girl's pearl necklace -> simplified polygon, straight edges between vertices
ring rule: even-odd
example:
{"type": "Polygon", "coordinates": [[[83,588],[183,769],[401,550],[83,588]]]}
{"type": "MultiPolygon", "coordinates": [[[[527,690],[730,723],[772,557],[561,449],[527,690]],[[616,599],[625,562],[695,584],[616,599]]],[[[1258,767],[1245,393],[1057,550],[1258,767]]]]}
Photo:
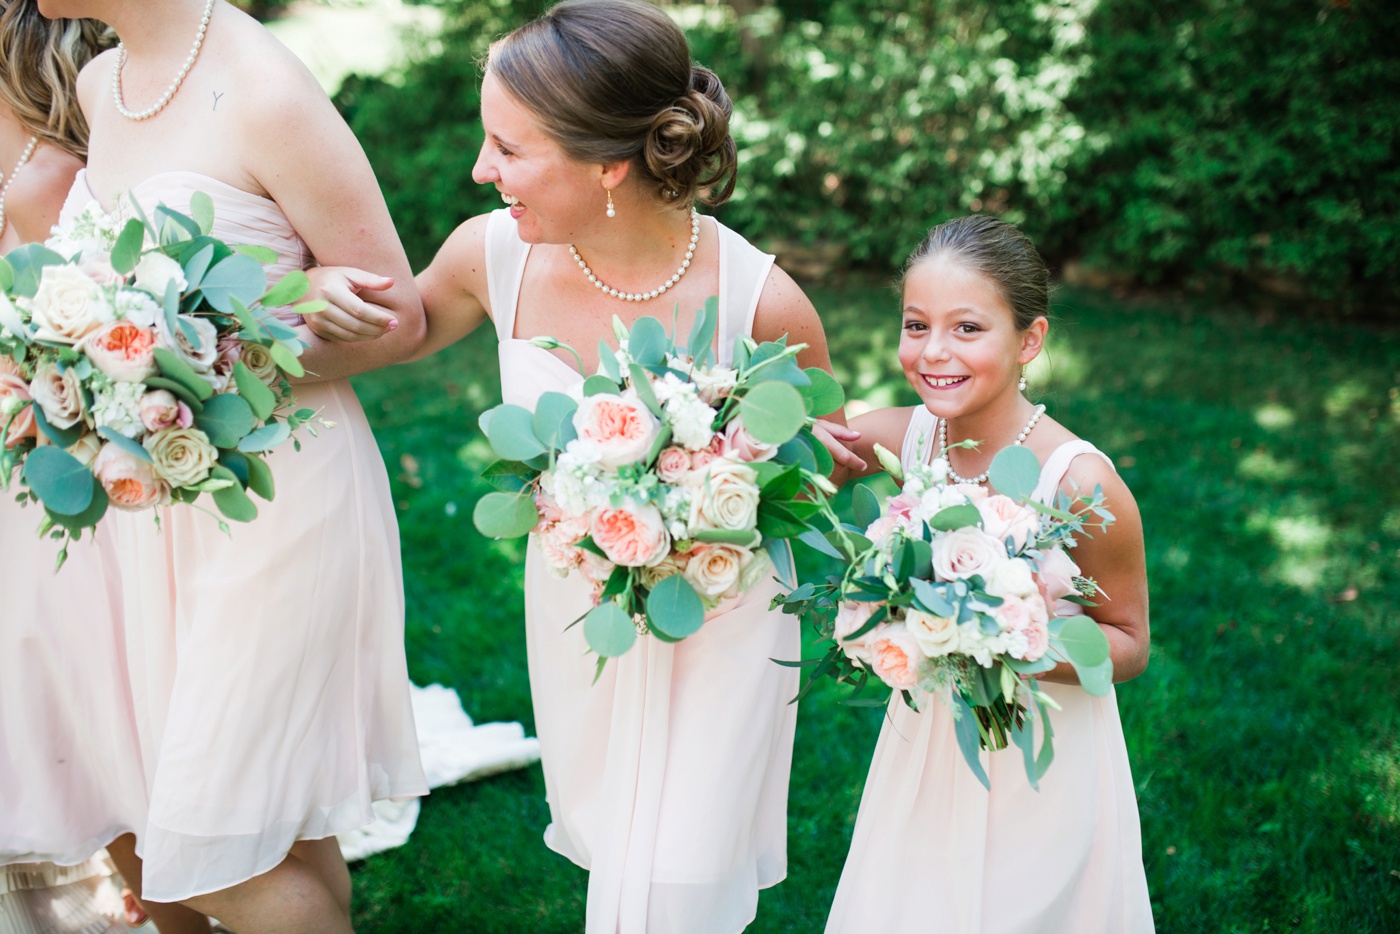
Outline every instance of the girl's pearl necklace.
{"type": "Polygon", "coordinates": [[[0,235],[4,231],[6,223],[5,216],[5,198],[17,172],[29,161],[38,143],[37,137],[31,137],[19,160],[0,186],[0,235]]]}
{"type": "MultiPolygon", "coordinates": [[[[948,463],[948,477],[958,484],[979,485],[988,481],[988,472],[984,472],[974,478],[964,478],[960,476],[952,469],[951,460],[947,455],[947,419],[940,419],[938,425],[938,446],[948,463]]],[[[1034,412],[1025,426],[1015,439],[1014,446],[1021,446],[1031,431],[1045,412],[1045,405],[1036,405],[1034,412]]]]}
{"type": "Polygon", "coordinates": [[[691,234],[689,243],[682,262],[676,272],[665,282],[656,288],[646,292],[636,293],[623,292],[608,286],[597,277],[573,245],[569,244],[569,252],[587,278],[601,291],[620,300],[635,302],[650,300],[664,293],[679,282],[690,266],[699,237],[699,213],[692,208],[691,217],[691,234]]]}
{"type": "Polygon", "coordinates": [[[112,91],[115,104],[119,113],[126,118],[135,121],[149,119],[161,111],[173,98],[199,55],[207,30],[215,0],[206,0],[205,7],[193,46],[180,71],[157,103],[151,107],[141,111],[132,111],[127,109],[123,101],[121,86],[121,74],[126,58],[124,44],[119,43],[116,54],[116,61],[112,79],[112,91]]]}

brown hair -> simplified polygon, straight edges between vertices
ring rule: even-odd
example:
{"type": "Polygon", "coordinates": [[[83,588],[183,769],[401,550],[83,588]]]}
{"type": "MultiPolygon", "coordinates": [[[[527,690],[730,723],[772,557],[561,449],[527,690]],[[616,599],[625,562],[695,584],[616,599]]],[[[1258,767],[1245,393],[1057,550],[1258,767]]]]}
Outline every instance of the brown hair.
{"type": "Polygon", "coordinates": [[[51,144],[80,158],[86,158],[88,127],[78,105],[75,86],[78,72],[106,43],[107,29],[95,21],[75,19],[46,20],[39,12],[35,0],[7,0],[0,11],[0,62],[4,63],[6,74],[0,82],[0,101],[9,106],[22,127],[42,142],[51,144]]]}
{"type": "Polygon", "coordinates": [[[641,0],[565,0],[491,45],[486,68],[502,82],[507,92],[539,118],[549,136],[573,159],[594,163],[632,162],[659,201],[687,208],[697,199],[711,205],[722,203],[733,192],[738,153],[728,128],[733,106],[717,75],[691,61],[688,43],[682,31],[659,9],[641,0]]]}
{"type": "Polygon", "coordinates": [[[925,238],[906,260],[903,269],[905,274],[918,263],[941,258],[950,259],[984,276],[994,284],[1011,310],[1018,330],[1026,330],[1037,317],[1049,317],[1049,274],[1046,264],[1029,238],[1015,225],[984,215],[971,215],[947,221],[929,230],[925,238]]]}

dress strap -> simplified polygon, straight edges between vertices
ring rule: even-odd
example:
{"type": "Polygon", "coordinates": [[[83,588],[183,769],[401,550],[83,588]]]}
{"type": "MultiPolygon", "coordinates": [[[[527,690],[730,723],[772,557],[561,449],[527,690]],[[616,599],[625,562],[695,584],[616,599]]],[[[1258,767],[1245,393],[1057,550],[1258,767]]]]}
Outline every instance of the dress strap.
{"type": "Polygon", "coordinates": [[[935,442],[936,417],[925,407],[919,404],[912,409],[909,423],[903,441],[900,458],[906,471],[915,465],[928,463],[931,459],[932,447],[935,442]]]}
{"type": "Polygon", "coordinates": [[[498,340],[503,341],[513,338],[518,299],[530,246],[519,238],[516,224],[505,208],[492,212],[488,221],[485,248],[485,259],[488,283],[488,298],[498,340]]]}
{"type": "Polygon", "coordinates": [[[774,260],[773,255],[764,253],[742,237],[716,220],[711,219],[717,230],[720,252],[718,347],[718,360],[723,365],[732,365],[735,340],[741,335],[751,335],[758,304],[774,260]]]}
{"type": "Polygon", "coordinates": [[[1032,495],[1033,500],[1048,505],[1053,504],[1057,492],[1073,460],[1078,456],[1087,454],[1099,456],[1115,470],[1112,460],[1088,441],[1078,439],[1061,444],[1055,449],[1043,465],[1038,483],[1032,495]]]}

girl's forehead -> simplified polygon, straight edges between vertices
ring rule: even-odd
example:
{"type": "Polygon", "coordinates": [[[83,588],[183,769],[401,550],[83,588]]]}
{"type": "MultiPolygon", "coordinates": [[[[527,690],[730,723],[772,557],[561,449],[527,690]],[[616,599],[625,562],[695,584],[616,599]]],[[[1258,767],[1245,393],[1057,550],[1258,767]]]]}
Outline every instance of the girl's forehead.
{"type": "Polygon", "coordinates": [[[994,281],[989,277],[952,258],[936,257],[917,263],[907,271],[904,279],[903,294],[905,306],[915,305],[929,312],[956,307],[970,307],[991,313],[1000,310],[1011,313],[994,281]]]}

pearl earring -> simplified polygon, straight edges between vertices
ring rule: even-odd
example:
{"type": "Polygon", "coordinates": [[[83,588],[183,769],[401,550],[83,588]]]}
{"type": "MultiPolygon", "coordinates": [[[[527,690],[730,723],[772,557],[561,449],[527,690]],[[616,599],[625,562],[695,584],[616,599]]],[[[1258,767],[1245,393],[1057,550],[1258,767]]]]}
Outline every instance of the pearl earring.
{"type": "Polygon", "coordinates": [[[1026,368],[1023,367],[1021,373],[1018,385],[1018,391],[1023,392],[1027,389],[1026,368]]]}
{"type": "Polygon", "coordinates": [[[606,216],[613,219],[616,215],[616,211],[613,202],[610,188],[607,192],[607,197],[606,216]]]}

